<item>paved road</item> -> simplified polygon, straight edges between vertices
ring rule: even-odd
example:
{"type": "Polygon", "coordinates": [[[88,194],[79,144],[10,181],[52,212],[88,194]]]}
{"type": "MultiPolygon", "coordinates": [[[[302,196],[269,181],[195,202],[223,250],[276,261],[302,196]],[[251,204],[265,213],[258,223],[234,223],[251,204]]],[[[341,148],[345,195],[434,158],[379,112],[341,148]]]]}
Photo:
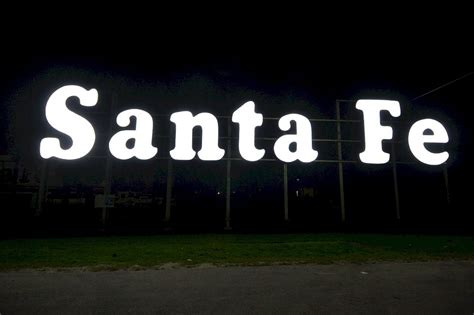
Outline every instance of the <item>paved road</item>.
{"type": "Polygon", "coordinates": [[[215,314],[307,314],[311,313],[362,314],[474,314],[474,261],[466,262],[389,263],[358,265],[354,264],[340,265],[315,265],[218,268],[214,267],[135,271],[97,272],[65,271],[61,272],[14,272],[0,273],[0,314],[32,314],[145,313],[185,314],[190,313],[215,314]]]}

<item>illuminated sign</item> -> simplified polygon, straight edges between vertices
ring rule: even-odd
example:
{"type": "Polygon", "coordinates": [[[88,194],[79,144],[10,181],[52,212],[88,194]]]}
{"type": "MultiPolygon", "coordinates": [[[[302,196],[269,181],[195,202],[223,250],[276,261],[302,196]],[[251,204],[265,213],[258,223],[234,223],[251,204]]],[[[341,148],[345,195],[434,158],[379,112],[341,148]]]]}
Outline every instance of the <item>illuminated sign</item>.
{"type": "MultiPolygon", "coordinates": [[[[93,125],[85,118],[69,110],[66,105],[68,97],[77,97],[82,106],[96,106],[98,99],[98,93],[96,89],[87,90],[79,86],[69,85],[58,89],[49,98],[46,105],[46,119],[53,128],[69,136],[73,140],[69,149],[62,149],[58,138],[43,138],[40,144],[40,156],[45,159],[53,157],[68,160],[80,159],[88,154],[94,146],[96,136],[93,125]]],[[[177,160],[192,160],[196,154],[193,148],[193,129],[198,125],[202,130],[202,146],[197,154],[200,160],[213,161],[222,159],[226,151],[218,145],[219,134],[217,118],[210,113],[199,113],[195,115],[188,111],[174,112],[170,117],[170,121],[176,125],[175,146],[170,152],[171,158],[177,160]]],[[[136,130],[122,130],[113,135],[109,142],[110,153],[119,160],[127,160],[135,157],[141,160],[152,159],[159,150],[152,145],[153,129],[153,118],[148,112],[138,109],[129,109],[117,114],[116,124],[121,127],[129,127],[132,116],[136,118],[136,130]],[[126,144],[131,139],[135,140],[133,148],[129,148],[126,144]]],[[[393,131],[391,127],[381,125],[380,116],[381,111],[387,111],[392,117],[399,117],[401,113],[399,102],[390,100],[358,100],[355,107],[363,113],[365,141],[365,150],[359,155],[361,162],[369,164],[383,164],[389,162],[390,154],[382,151],[382,141],[392,139],[393,131]]],[[[293,121],[296,126],[296,133],[283,135],[277,139],[273,147],[276,157],[283,162],[293,162],[297,160],[307,163],[317,160],[318,152],[312,148],[312,128],[309,119],[302,115],[291,113],[280,118],[277,125],[281,131],[288,131],[293,121]],[[289,150],[293,143],[297,144],[295,150],[289,150]]],[[[420,162],[430,165],[441,165],[450,158],[447,152],[431,152],[425,147],[425,143],[447,143],[449,139],[446,129],[440,122],[432,119],[423,119],[414,123],[410,129],[408,139],[409,149],[420,162]],[[430,135],[424,133],[431,130],[430,135]]],[[[266,150],[255,148],[255,129],[263,125],[263,115],[255,112],[255,103],[250,101],[239,107],[232,115],[232,122],[239,124],[238,147],[243,159],[253,162],[262,159],[266,150]]]]}

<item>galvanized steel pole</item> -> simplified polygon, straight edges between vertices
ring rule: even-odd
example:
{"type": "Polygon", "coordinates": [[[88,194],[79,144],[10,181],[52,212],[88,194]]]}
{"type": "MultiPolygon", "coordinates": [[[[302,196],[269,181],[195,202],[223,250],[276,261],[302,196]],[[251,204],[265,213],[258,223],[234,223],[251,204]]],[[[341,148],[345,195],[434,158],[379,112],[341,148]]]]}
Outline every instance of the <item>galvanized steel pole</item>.
{"type": "Polygon", "coordinates": [[[341,125],[340,118],[341,120],[340,109],[340,102],[336,100],[336,112],[337,124],[336,122],[337,128],[337,140],[338,140],[337,144],[338,162],[339,184],[340,196],[341,218],[344,223],[346,218],[345,205],[344,182],[343,173],[342,154],[341,131],[341,125]]]}

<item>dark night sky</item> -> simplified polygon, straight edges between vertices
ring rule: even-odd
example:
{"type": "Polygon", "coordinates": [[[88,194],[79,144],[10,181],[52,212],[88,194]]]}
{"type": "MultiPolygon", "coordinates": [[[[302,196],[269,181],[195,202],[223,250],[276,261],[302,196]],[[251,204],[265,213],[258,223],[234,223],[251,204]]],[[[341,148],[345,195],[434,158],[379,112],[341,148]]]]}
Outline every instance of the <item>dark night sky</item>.
{"type": "MultiPolygon", "coordinates": [[[[37,15],[28,28],[21,30],[4,21],[11,31],[5,34],[1,62],[2,134],[6,135],[9,122],[5,103],[30,84],[32,79],[40,80],[45,73],[65,68],[100,75],[125,78],[138,85],[158,82],[179,82],[190,76],[199,75],[230,88],[237,86],[272,95],[298,95],[316,104],[324,112],[324,107],[332,109],[335,98],[384,97],[398,99],[403,103],[431,89],[473,70],[469,16],[464,15],[462,8],[440,12],[415,11],[411,9],[400,13],[383,10],[358,14],[350,11],[344,14],[338,11],[328,13],[316,10],[302,14],[305,10],[289,11],[284,15],[262,14],[245,9],[246,14],[231,16],[227,13],[213,18],[191,14],[173,18],[160,11],[154,18],[131,13],[127,18],[110,21],[99,13],[84,17],[77,14],[45,16],[37,15]]],[[[421,100],[420,104],[436,107],[445,106],[447,115],[459,120],[457,124],[469,127],[468,119],[474,113],[468,102],[473,81],[471,77],[421,100]]],[[[3,152],[7,143],[3,136],[0,143],[3,152]]],[[[217,114],[230,114],[234,108],[225,110],[217,114]]],[[[471,129],[465,139],[470,139],[471,129]]],[[[292,104],[288,104],[288,110],[292,110],[292,104]]]]}

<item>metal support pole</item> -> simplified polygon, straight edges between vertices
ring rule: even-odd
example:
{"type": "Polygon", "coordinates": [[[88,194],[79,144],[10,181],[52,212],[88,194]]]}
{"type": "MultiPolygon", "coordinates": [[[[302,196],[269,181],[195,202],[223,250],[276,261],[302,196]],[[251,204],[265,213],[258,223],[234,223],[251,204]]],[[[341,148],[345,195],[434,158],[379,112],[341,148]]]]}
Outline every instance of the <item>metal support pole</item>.
{"type": "Polygon", "coordinates": [[[226,224],[225,226],[225,230],[231,230],[230,220],[231,203],[230,205],[231,189],[231,121],[229,117],[228,122],[228,129],[227,133],[228,137],[227,142],[227,158],[226,183],[226,213],[225,220],[226,224]]]}
{"type": "Polygon", "coordinates": [[[168,159],[167,176],[166,197],[165,220],[165,224],[169,224],[171,216],[171,207],[172,191],[174,178],[173,175],[173,166],[172,159],[170,158],[168,159]]]}
{"type": "MultiPolygon", "coordinates": [[[[104,204],[102,210],[102,224],[104,228],[106,226],[109,214],[108,211],[108,199],[111,193],[111,188],[112,166],[112,160],[110,150],[107,150],[106,167],[105,173],[104,194],[104,204]]],[[[113,116],[113,112],[115,105],[116,97],[113,93],[111,100],[110,113],[109,128],[108,132],[109,138],[112,134],[112,127],[114,123],[113,116]]]]}
{"type": "MultiPolygon", "coordinates": [[[[165,207],[165,220],[164,218],[165,225],[169,225],[171,217],[171,209],[172,191],[174,182],[173,169],[173,162],[171,158],[172,157],[168,158],[167,169],[167,179],[165,207]]],[[[172,134],[172,130],[170,127],[169,134],[169,148],[171,151],[172,147],[172,140],[171,142],[172,134]]]]}
{"type": "Polygon", "coordinates": [[[105,183],[104,184],[104,203],[102,211],[102,224],[105,226],[107,222],[108,216],[108,197],[110,196],[111,192],[111,180],[112,164],[112,160],[110,156],[110,153],[108,153],[106,161],[105,183]]]}
{"type": "Polygon", "coordinates": [[[400,220],[400,206],[399,199],[398,180],[397,173],[396,156],[396,152],[395,143],[393,140],[391,144],[392,164],[393,178],[394,186],[395,208],[396,206],[396,216],[397,220],[400,220]]]}
{"type": "Polygon", "coordinates": [[[446,195],[447,205],[450,206],[451,202],[450,194],[449,185],[448,171],[447,164],[444,164],[443,167],[443,172],[445,184],[446,191],[446,195]]]}
{"type": "Polygon", "coordinates": [[[49,165],[48,160],[43,160],[41,168],[41,173],[40,182],[37,201],[37,206],[35,215],[38,216],[43,212],[43,209],[47,194],[47,190],[48,190],[47,186],[49,169],[49,165]]]}
{"type": "Polygon", "coordinates": [[[336,123],[337,129],[337,140],[338,140],[337,144],[338,162],[339,184],[340,196],[341,218],[342,221],[345,222],[346,215],[345,210],[345,205],[344,182],[343,173],[342,154],[341,131],[341,125],[340,121],[341,117],[340,112],[340,105],[339,101],[336,101],[336,111],[337,125],[336,123]]]}
{"type": "Polygon", "coordinates": [[[283,166],[283,171],[284,192],[284,217],[285,221],[287,221],[289,220],[288,211],[288,176],[287,165],[286,162],[283,166]]]}

